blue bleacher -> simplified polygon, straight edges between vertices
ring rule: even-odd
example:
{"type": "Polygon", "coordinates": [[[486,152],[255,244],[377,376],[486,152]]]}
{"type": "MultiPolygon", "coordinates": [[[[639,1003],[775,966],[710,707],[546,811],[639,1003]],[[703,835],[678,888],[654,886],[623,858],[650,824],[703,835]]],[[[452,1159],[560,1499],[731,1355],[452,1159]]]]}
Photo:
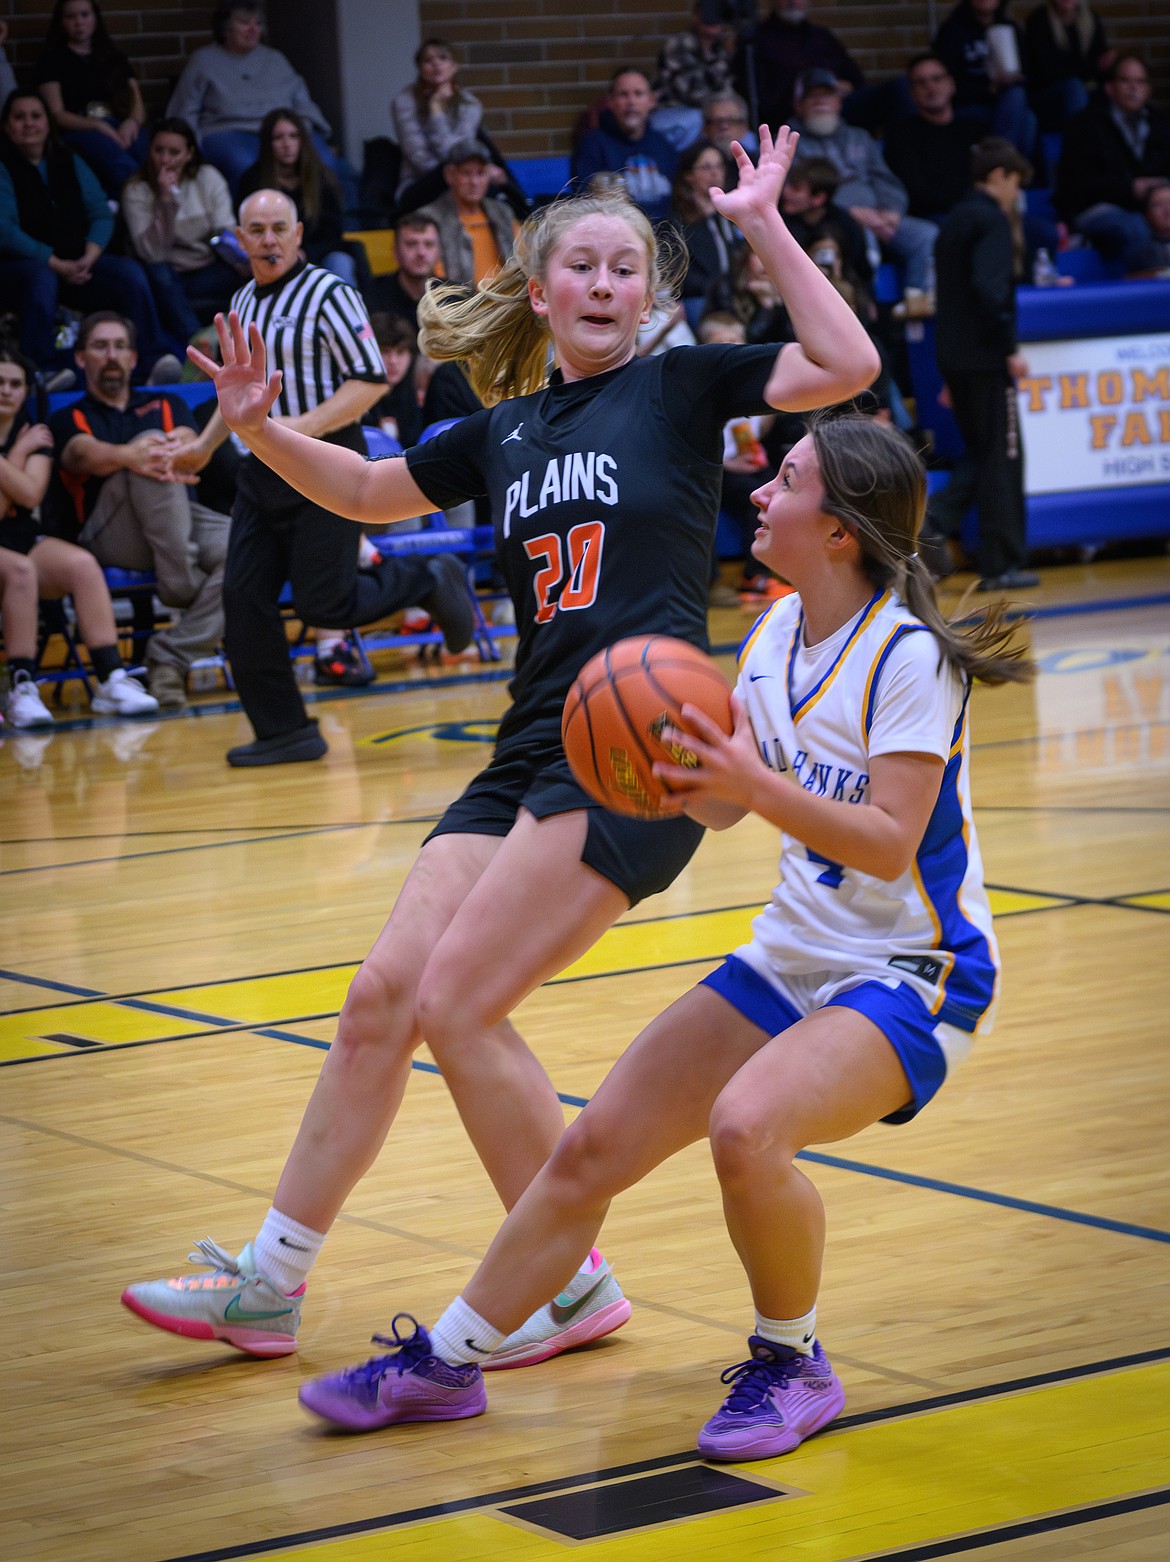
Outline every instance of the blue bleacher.
{"type": "Polygon", "coordinates": [[[570,161],[568,156],[510,159],[509,167],[525,195],[533,202],[547,201],[566,191],[570,177],[570,161]]]}

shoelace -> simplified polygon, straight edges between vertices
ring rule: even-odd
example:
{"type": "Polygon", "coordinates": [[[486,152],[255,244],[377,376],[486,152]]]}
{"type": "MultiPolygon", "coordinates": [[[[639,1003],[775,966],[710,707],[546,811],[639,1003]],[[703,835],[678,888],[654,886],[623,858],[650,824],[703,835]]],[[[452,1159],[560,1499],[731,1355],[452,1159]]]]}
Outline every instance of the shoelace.
{"type": "Polygon", "coordinates": [[[188,1254],[189,1261],[220,1271],[237,1275],[241,1273],[237,1258],[208,1237],[196,1241],[196,1250],[188,1254]]]}
{"type": "Polygon", "coordinates": [[[785,1391],[789,1386],[789,1376],[782,1363],[765,1361],[753,1358],[726,1369],[721,1375],[721,1382],[734,1386],[723,1407],[723,1411],[735,1414],[746,1414],[766,1404],[770,1390],[777,1387],[785,1391]]]}
{"type": "Polygon", "coordinates": [[[392,1367],[400,1375],[431,1355],[429,1339],[413,1315],[401,1313],[392,1318],[392,1336],[374,1335],[371,1342],[392,1347],[390,1354],[374,1357],[359,1366],[344,1371],[341,1376],[345,1382],[371,1391],[392,1367]],[[406,1336],[399,1333],[399,1321],[404,1319],[412,1326],[412,1333],[406,1336]]]}

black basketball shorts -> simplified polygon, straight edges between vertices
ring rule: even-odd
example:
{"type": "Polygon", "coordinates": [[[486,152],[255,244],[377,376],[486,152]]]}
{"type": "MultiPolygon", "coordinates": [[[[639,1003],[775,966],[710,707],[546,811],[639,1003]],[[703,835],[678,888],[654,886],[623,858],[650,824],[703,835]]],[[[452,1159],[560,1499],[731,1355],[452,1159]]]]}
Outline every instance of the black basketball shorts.
{"type": "Polygon", "coordinates": [[[587,833],[581,861],[621,890],[632,905],[668,887],[689,862],[704,834],[703,827],[686,817],[647,821],[618,815],[595,803],[574,779],[558,738],[526,732],[505,740],[497,749],[490,764],[471,781],[461,796],[449,807],[426,839],[448,834],[508,835],[522,806],[538,820],[581,809],[588,811],[587,833]]]}

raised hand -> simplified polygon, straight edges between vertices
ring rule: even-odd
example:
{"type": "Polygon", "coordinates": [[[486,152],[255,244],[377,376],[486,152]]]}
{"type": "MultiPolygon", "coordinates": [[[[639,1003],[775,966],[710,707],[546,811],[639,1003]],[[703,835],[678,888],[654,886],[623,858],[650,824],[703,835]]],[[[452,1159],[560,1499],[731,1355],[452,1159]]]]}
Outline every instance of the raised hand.
{"type": "Polygon", "coordinates": [[[222,358],[221,366],[194,347],[187,346],[189,360],[214,382],[221,414],[230,429],[243,436],[260,432],[281,390],[282,376],[280,370],[267,377],[264,343],[255,322],[250,326],[247,340],[237,313],[232,311],[226,321],[222,314],[216,314],[215,322],[222,358]]]}
{"type": "Polygon", "coordinates": [[[750,158],[739,142],[733,141],[730,146],[738,167],[739,179],[736,189],[728,192],[715,188],[711,190],[710,197],[717,210],[746,232],[746,226],[777,210],[780,193],[795,156],[799,135],[785,126],[780,128],[774,141],[768,126],[761,126],[759,131],[760,149],[758,163],[753,165],[750,158]]]}

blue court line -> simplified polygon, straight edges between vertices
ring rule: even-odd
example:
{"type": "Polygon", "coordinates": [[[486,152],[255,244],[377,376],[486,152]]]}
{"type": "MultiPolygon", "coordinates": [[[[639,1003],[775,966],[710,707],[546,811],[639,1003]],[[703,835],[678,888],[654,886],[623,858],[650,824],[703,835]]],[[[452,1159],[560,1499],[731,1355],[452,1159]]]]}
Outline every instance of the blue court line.
{"type": "MultiPolygon", "coordinates": [[[[810,1162],[923,1189],[943,1193],[1110,1232],[1170,1244],[1170,1232],[1065,1209],[915,1174],[901,1172],[812,1151],[801,1151],[797,1157],[810,1162]]],[[[118,1001],[125,1006],[186,1020],[239,1029],[242,1023],[165,1004],[130,999],[118,1001]]],[[[328,1043],[273,1027],[244,1027],[250,1033],[324,1051],[329,1049],[328,1043]]],[[[557,1091],[558,1100],[569,1107],[582,1108],[588,1104],[588,1099],[557,1091]]],[[[412,1070],[441,1076],[441,1071],[436,1065],[420,1060],[412,1060],[412,1070]]],[[[42,984],[100,999],[103,994],[46,982],[42,984]]],[[[33,980],[0,970],[0,976],[19,981],[33,980]]],[[[114,1046],[94,1050],[118,1050],[114,1046]]]]}
{"type": "Polygon", "coordinates": [[[8,980],[17,983],[59,991],[83,998],[94,999],[103,999],[106,995],[100,991],[42,978],[38,978],[0,968],[0,979],[8,980]]]}

